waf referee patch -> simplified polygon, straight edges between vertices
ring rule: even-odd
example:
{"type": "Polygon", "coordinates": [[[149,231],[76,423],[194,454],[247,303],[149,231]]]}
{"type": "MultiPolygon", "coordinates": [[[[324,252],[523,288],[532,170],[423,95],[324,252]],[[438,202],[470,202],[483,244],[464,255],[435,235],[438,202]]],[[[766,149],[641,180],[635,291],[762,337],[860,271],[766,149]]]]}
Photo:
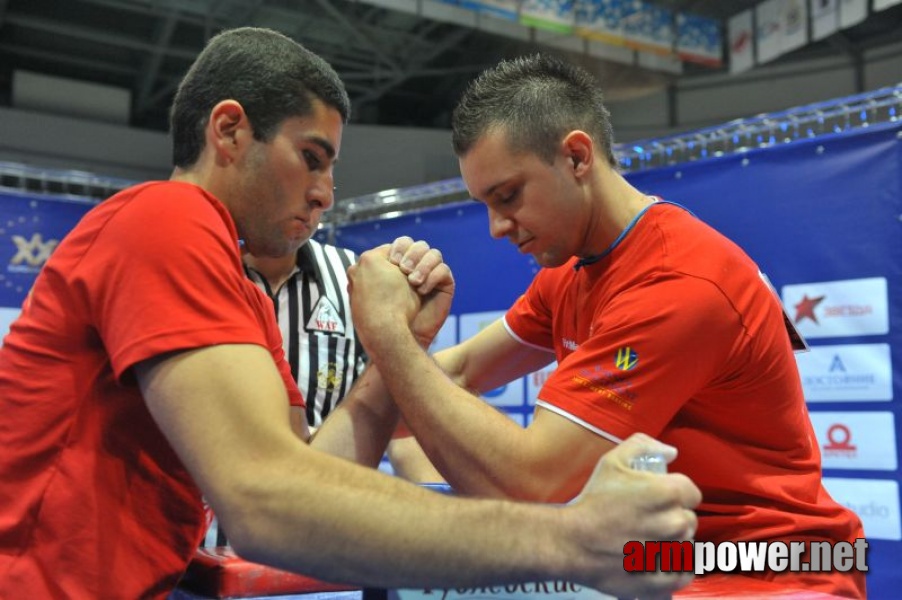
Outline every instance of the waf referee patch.
{"type": "Polygon", "coordinates": [[[317,331],[345,335],[345,327],[337,309],[332,301],[326,296],[321,296],[314,307],[311,316],[306,324],[307,331],[317,331]]]}
{"type": "Polygon", "coordinates": [[[627,371],[632,369],[638,364],[638,355],[631,347],[628,346],[617,349],[615,357],[615,364],[616,368],[623,371],[627,371]]]}

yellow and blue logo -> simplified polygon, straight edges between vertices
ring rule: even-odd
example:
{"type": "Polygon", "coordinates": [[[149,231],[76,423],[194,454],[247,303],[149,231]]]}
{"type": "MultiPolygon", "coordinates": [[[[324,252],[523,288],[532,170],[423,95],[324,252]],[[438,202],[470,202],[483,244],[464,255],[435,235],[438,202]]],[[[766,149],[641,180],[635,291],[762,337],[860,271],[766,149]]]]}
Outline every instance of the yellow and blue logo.
{"type": "Polygon", "coordinates": [[[615,365],[619,370],[626,371],[633,369],[637,364],[639,359],[637,353],[629,346],[618,348],[615,358],[615,365]]]}

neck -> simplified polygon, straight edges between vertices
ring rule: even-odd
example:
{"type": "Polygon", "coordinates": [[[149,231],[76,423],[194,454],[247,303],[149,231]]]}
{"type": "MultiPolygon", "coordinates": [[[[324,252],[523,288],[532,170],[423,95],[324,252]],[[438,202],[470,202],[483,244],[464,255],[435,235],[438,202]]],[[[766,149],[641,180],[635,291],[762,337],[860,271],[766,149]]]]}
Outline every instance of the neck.
{"type": "Polygon", "coordinates": [[[277,290],[291,275],[294,271],[297,263],[297,258],[295,253],[279,257],[254,256],[248,253],[244,255],[244,260],[247,265],[261,274],[268,282],[272,290],[277,290]]]}
{"type": "Polygon", "coordinates": [[[580,255],[584,257],[597,255],[607,250],[636,215],[653,202],[652,198],[644,194],[627,182],[619,173],[612,169],[606,169],[596,183],[596,188],[592,192],[592,217],[585,240],[584,249],[580,255]]]}

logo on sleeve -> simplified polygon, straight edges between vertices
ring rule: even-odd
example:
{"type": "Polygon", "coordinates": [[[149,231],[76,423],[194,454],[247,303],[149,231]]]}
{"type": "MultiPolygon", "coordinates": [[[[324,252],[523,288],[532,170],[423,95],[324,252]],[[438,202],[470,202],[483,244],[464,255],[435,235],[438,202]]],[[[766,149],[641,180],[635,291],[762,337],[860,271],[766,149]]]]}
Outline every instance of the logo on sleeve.
{"type": "Polygon", "coordinates": [[[325,296],[321,296],[314,308],[311,316],[306,325],[307,331],[319,331],[340,334],[345,334],[345,327],[337,309],[333,303],[325,296]]]}
{"type": "Polygon", "coordinates": [[[629,346],[619,348],[616,352],[615,361],[615,365],[619,370],[626,371],[633,369],[637,364],[639,359],[637,353],[629,346]]]}

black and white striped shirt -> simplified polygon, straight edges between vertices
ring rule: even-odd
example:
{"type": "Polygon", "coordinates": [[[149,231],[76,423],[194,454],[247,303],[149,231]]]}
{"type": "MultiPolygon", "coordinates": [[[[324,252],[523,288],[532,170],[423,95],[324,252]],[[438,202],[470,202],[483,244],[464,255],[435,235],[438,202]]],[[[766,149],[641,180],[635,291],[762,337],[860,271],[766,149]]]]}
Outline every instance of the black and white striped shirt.
{"type": "Polygon", "coordinates": [[[248,277],[272,299],[277,319],[283,338],[283,347],[292,373],[305,399],[307,422],[312,427],[318,427],[345,395],[364,368],[366,357],[353,327],[347,290],[347,268],[356,261],[356,255],[349,250],[311,240],[298,249],[296,269],[278,290],[273,290],[264,276],[252,268],[245,266],[248,277]]]}

